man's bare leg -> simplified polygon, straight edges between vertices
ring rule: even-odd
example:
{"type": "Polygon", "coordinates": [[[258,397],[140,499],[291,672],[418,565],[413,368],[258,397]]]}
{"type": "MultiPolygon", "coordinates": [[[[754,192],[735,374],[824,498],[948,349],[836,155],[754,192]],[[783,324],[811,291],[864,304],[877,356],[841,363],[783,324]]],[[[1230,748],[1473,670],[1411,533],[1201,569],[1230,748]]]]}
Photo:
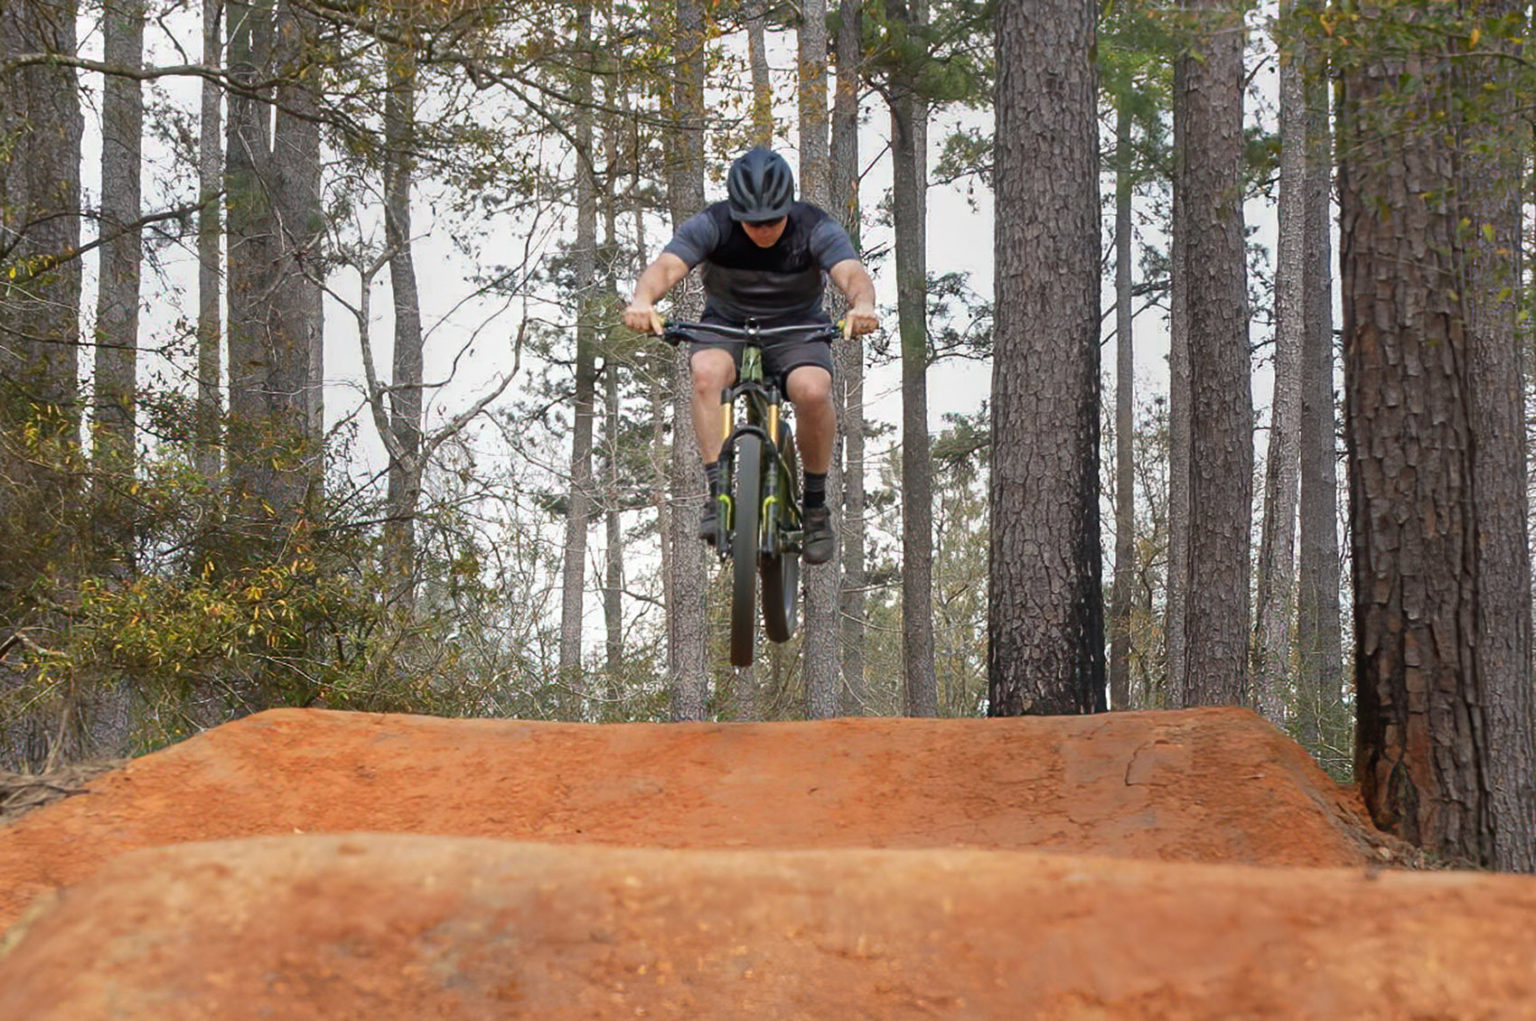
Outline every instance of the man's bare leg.
{"type": "Polygon", "coordinates": [[[824,475],[829,470],[835,437],[836,417],[831,392],[831,374],[821,366],[805,365],[791,370],[786,382],[788,395],[794,406],[797,431],[797,443],[803,468],[807,472],[824,475]]]}
{"type": "Polygon", "coordinates": [[[718,460],[723,443],[721,416],[721,393],[735,381],[736,371],[733,355],[728,351],[720,349],[702,349],[694,352],[690,361],[693,385],[692,418],[699,450],[704,464],[709,465],[718,460]]]}

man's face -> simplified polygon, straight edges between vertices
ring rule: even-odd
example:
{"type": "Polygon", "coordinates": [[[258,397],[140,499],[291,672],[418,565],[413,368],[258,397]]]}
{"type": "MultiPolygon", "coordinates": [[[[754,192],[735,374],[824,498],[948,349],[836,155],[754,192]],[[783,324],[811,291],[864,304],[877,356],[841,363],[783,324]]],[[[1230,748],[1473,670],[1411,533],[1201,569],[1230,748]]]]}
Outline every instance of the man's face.
{"type": "Polygon", "coordinates": [[[787,217],[780,217],[774,220],[758,222],[741,221],[741,225],[748,236],[759,247],[768,248],[777,243],[782,236],[787,224],[787,217]]]}

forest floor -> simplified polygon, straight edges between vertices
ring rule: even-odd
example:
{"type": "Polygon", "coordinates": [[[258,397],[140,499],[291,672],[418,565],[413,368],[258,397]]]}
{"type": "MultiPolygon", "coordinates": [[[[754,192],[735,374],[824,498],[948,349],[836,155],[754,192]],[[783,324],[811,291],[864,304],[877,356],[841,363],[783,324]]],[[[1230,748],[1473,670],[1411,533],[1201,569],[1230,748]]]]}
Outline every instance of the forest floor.
{"type": "Polygon", "coordinates": [[[1400,848],[1370,829],[1352,792],[1337,786],[1289,739],[1246,710],[1210,709],[1091,717],[943,721],[864,719],[781,724],[571,725],[275,710],[229,724],[96,777],[58,785],[88,789],[0,826],[0,1021],[503,1018],[1024,1019],[1536,1019],[1536,879],[1407,869],[1400,848]]]}

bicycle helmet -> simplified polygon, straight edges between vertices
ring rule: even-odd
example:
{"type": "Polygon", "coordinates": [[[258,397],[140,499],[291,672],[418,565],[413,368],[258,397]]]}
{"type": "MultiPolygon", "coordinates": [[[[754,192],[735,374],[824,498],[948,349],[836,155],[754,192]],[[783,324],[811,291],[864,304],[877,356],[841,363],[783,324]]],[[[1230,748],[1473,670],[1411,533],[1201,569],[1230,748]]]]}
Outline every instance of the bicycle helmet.
{"type": "Polygon", "coordinates": [[[735,160],[729,170],[726,181],[731,217],[738,221],[759,222],[775,220],[788,214],[794,199],[794,182],[791,169],[783,157],[766,148],[756,147],[735,160]]]}

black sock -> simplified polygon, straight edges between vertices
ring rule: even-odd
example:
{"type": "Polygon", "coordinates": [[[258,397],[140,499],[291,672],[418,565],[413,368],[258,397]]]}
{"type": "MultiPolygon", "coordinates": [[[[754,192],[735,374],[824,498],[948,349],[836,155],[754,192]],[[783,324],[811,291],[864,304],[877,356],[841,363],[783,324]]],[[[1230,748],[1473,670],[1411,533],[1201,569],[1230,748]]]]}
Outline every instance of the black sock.
{"type": "Polygon", "coordinates": [[[708,483],[709,494],[712,498],[719,496],[720,486],[720,465],[718,459],[703,465],[708,483]]]}
{"type": "Polygon", "coordinates": [[[803,507],[808,510],[825,506],[826,473],[812,473],[808,471],[804,473],[804,490],[803,507]]]}

